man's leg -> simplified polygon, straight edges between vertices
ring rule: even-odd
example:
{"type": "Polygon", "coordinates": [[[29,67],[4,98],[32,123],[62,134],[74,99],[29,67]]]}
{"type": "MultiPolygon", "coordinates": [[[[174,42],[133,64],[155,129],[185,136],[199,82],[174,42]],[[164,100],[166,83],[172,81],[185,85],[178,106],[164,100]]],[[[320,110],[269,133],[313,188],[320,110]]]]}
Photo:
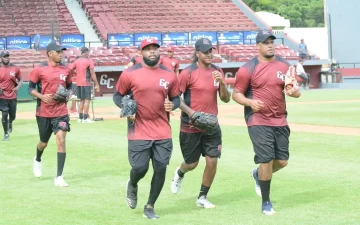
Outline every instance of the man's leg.
{"type": "Polygon", "coordinates": [[[69,185],[64,181],[63,176],[63,171],[65,163],[66,155],[66,135],[70,130],[69,118],[68,116],[64,116],[62,117],[56,118],[52,120],[52,129],[56,136],[56,141],[58,149],[57,150],[57,175],[54,181],[54,185],[61,187],[66,187],[69,185]]]}
{"type": "Polygon", "coordinates": [[[180,132],[179,138],[180,146],[182,153],[184,161],[181,164],[175,171],[174,176],[171,183],[171,191],[175,194],[179,192],[181,187],[181,183],[184,177],[185,173],[186,173],[196,168],[199,162],[199,160],[201,153],[201,139],[202,133],[190,133],[180,132]]]}
{"type": "Polygon", "coordinates": [[[42,162],[41,158],[43,153],[52,134],[52,130],[51,119],[37,116],[36,118],[38,126],[40,140],[36,148],[36,156],[34,157],[33,164],[33,172],[36,178],[37,177],[41,177],[42,173],[42,162]]]}
{"type": "Polygon", "coordinates": [[[8,141],[9,139],[8,124],[8,116],[9,114],[7,110],[6,111],[2,111],[2,124],[4,132],[4,141],[8,141]]]}
{"type": "Polygon", "coordinates": [[[149,162],[151,154],[151,149],[152,141],[138,140],[128,140],[128,157],[130,165],[131,165],[130,178],[127,183],[127,190],[126,188],[127,198],[126,196],[128,206],[133,209],[135,209],[137,205],[137,201],[138,183],[146,174],[148,170],[149,166],[149,162]]]}
{"type": "Polygon", "coordinates": [[[84,105],[83,110],[84,116],[84,120],[87,120],[89,117],[89,112],[90,100],[86,100],[88,99],[84,100],[84,105]]]}
{"type": "Polygon", "coordinates": [[[77,122],[81,122],[83,119],[84,121],[84,109],[85,99],[81,99],[79,103],[79,112],[78,110],[79,114],[79,120],[82,120],[77,122]]]}
{"type": "Polygon", "coordinates": [[[17,100],[15,99],[11,100],[10,99],[9,106],[9,117],[8,132],[11,133],[13,129],[13,127],[12,123],[16,118],[17,102],[17,100]]]}
{"type": "Polygon", "coordinates": [[[207,198],[207,196],[215,176],[217,168],[217,162],[221,155],[222,145],[222,134],[219,126],[216,131],[212,134],[207,134],[205,133],[202,137],[202,142],[201,140],[203,152],[202,154],[205,155],[206,162],[206,166],[203,174],[203,178],[197,202],[198,207],[211,208],[215,208],[215,205],[210,202],[207,198]]]}
{"type": "Polygon", "coordinates": [[[253,146],[255,154],[254,160],[256,164],[260,164],[259,168],[253,170],[252,174],[255,181],[255,188],[258,195],[261,191],[262,203],[262,212],[267,215],[271,215],[275,213],[272,207],[270,199],[270,186],[272,177],[273,169],[273,161],[275,157],[275,135],[273,127],[265,126],[252,126],[248,128],[248,130],[253,146]]]}
{"type": "Polygon", "coordinates": [[[173,148],[172,139],[167,139],[163,140],[159,140],[155,141],[152,147],[152,162],[154,171],[151,183],[151,187],[149,196],[147,204],[144,207],[144,217],[151,219],[158,219],[159,217],[154,211],[154,207],[157,200],[162,190],[165,180],[167,166],[169,163],[173,148]]]}

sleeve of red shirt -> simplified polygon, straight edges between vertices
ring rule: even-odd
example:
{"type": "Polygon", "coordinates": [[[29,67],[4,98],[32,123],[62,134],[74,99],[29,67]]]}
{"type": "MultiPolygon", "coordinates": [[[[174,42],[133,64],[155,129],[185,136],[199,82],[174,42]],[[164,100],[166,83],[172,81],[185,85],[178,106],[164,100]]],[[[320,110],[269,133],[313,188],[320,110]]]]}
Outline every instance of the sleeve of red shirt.
{"type": "Polygon", "coordinates": [[[185,68],[179,75],[178,79],[179,81],[179,89],[181,93],[184,93],[188,87],[190,83],[190,74],[185,68]]]}
{"type": "Polygon", "coordinates": [[[72,82],[73,73],[71,69],[69,69],[69,73],[66,79],[66,84],[71,84],[72,82]]]}
{"type": "Polygon", "coordinates": [[[235,82],[234,87],[234,88],[238,89],[241,93],[245,94],[250,84],[250,75],[247,69],[241,66],[236,74],[235,82]]]}
{"type": "Polygon", "coordinates": [[[172,98],[180,95],[179,84],[179,82],[175,73],[172,75],[174,76],[173,81],[170,87],[169,93],[168,94],[170,98],[172,98]]]}
{"type": "Polygon", "coordinates": [[[38,75],[39,69],[39,67],[35,67],[32,71],[29,76],[29,80],[33,82],[34,83],[38,83],[40,78],[39,77],[39,73],[38,75]]]}
{"type": "Polygon", "coordinates": [[[122,95],[124,95],[130,91],[130,82],[128,73],[125,71],[123,71],[119,78],[117,83],[116,86],[116,91],[120,93],[122,95]]]}
{"type": "Polygon", "coordinates": [[[94,69],[94,64],[93,60],[89,58],[89,67],[90,69],[94,69]]]}
{"type": "Polygon", "coordinates": [[[23,79],[22,78],[21,70],[17,67],[16,68],[16,78],[19,80],[23,79]]]}

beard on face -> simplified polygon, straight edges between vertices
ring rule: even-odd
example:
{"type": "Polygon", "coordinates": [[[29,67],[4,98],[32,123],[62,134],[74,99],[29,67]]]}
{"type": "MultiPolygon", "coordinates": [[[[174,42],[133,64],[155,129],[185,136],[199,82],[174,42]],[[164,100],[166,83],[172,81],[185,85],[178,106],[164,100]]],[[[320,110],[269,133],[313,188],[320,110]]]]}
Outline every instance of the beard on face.
{"type": "Polygon", "coordinates": [[[264,55],[265,58],[269,59],[275,56],[274,55],[274,54],[270,55],[264,55]]]}
{"type": "Polygon", "coordinates": [[[144,56],[143,55],[143,60],[146,65],[150,67],[152,67],[158,64],[160,57],[160,55],[159,55],[154,59],[152,60],[144,56]]]}
{"type": "Polygon", "coordinates": [[[9,64],[10,60],[4,61],[6,60],[1,60],[2,62],[2,64],[7,65],[9,64]]]}

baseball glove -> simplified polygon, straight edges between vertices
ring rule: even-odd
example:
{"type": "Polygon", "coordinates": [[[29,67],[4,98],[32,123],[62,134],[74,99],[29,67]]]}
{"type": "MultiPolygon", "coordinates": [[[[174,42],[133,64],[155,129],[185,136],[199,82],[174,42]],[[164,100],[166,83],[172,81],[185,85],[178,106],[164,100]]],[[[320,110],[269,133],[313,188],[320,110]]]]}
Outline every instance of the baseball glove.
{"type": "Polygon", "coordinates": [[[294,66],[290,66],[288,69],[287,74],[286,72],[285,79],[284,92],[286,92],[288,90],[293,88],[294,87],[298,88],[298,84],[295,76],[296,73],[295,68],[294,66]]]}
{"type": "Polygon", "coordinates": [[[66,103],[67,102],[69,98],[69,94],[67,90],[60,84],[58,84],[58,88],[53,98],[55,100],[62,103],[66,103]]]}
{"type": "Polygon", "coordinates": [[[0,86],[0,95],[1,97],[4,93],[2,88],[0,86]]]}
{"type": "Polygon", "coordinates": [[[192,125],[196,128],[202,130],[206,132],[210,132],[214,130],[218,125],[218,120],[216,115],[212,114],[199,112],[195,112],[190,118],[192,125]]]}
{"type": "Polygon", "coordinates": [[[127,95],[123,97],[121,101],[121,110],[120,117],[129,117],[133,115],[137,112],[137,105],[136,101],[130,98],[131,97],[127,95]]]}

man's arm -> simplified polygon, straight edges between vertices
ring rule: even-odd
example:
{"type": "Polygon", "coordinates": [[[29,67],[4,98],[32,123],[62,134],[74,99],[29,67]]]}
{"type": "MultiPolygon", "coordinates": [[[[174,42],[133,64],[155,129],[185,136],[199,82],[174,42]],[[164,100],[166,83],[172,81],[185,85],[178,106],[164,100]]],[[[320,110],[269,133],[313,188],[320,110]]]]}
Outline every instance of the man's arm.
{"type": "Polygon", "coordinates": [[[230,101],[230,97],[231,95],[229,91],[226,86],[224,79],[224,76],[222,71],[220,68],[220,71],[218,70],[213,71],[212,74],[214,78],[219,84],[219,94],[220,98],[223,102],[228,103],[230,101]]]}
{"type": "Polygon", "coordinates": [[[175,68],[175,72],[178,77],[179,74],[179,69],[177,68],[175,68]]]}
{"type": "Polygon", "coordinates": [[[121,104],[122,98],[125,96],[123,95],[122,95],[117,91],[116,90],[113,96],[113,100],[116,105],[120,108],[121,108],[121,104]]]}
{"type": "Polygon", "coordinates": [[[195,111],[185,104],[184,100],[182,99],[184,98],[180,98],[180,103],[179,108],[190,117],[194,114],[195,111]]]}
{"type": "Polygon", "coordinates": [[[95,72],[94,73],[94,69],[90,69],[91,77],[92,81],[93,80],[95,84],[95,89],[98,93],[100,90],[99,83],[98,83],[95,72]]]}

